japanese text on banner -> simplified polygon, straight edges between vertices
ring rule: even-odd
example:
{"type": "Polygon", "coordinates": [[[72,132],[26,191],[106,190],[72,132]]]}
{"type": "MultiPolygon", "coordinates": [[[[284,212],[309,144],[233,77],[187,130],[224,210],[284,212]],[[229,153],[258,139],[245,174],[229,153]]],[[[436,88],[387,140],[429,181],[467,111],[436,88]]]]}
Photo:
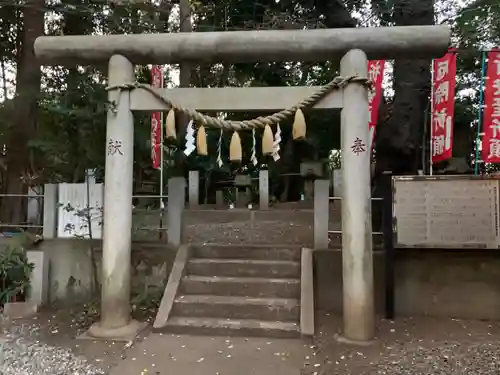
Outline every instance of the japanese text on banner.
{"type": "Polygon", "coordinates": [[[484,113],[483,117],[484,131],[484,135],[482,139],[482,158],[484,162],[491,163],[500,163],[500,52],[490,52],[488,55],[488,63],[487,72],[485,80],[484,103],[484,113]]]}
{"type": "MultiPolygon", "coordinates": [[[[152,165],[154,169],[161,169],[161,147],[162,141],[161,137],[162,131],[162,119],[161,112],[153,112],[151,119],[151,149],[152,165]]],[[[153,65],[151,75],[152,73],[152,86],[155,88],[163,88],[163,75],[162,70],[160,66],[153,65]]]]}
{"type": "Polygon", "coordinates": [[[432,157],[432,163],[440,162],[448,159],[452,157],[453,130],[454,112],[454,101],[456,82],[456,52],[450,51],[443,58],[433,60],[433,64],[432,103],[431,133],[432,157]]]}
{"type": "Polygon", "coordinates": [[[382,87],[384,72],[385,60],[373,60],[368,62],[368,77],[372,83],[371,90],[368,91],[369,119],[370,143],[370,151],[372,148],[375,135],[375,131],[382,95],[382,87]]]}

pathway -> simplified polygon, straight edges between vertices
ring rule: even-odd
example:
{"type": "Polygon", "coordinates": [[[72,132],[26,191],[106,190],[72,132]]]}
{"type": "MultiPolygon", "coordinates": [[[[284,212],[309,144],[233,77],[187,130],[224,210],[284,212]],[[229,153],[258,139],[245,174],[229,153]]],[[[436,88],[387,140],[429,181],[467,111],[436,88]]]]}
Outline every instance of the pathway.
{"type": "Polygon", "coordinates": [[[313,346],[300,339],[289,340],[256,338],[193,336],[162,334],[151,334],[127,353],[127,358],[121,362],[111,371],[111,375],[164,375],[168,374],[191,375],[267,375],[285,374],[290,375],[315,374],[321,365],[311,362],[313,346]]]}

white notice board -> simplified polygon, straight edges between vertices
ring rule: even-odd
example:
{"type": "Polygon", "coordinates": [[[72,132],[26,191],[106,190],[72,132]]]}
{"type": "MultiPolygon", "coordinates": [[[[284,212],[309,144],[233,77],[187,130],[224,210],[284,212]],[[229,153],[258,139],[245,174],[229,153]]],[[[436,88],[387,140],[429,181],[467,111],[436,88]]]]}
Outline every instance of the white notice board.
{"type": "Polygon", "coordinates": [[[393,212],[396,234],[396,247],[449,248],[499,248],[499,213],[499,181],[492,178],[475,178],[471,176],[417,176],[413,177],[393,177],[393,212]]]}

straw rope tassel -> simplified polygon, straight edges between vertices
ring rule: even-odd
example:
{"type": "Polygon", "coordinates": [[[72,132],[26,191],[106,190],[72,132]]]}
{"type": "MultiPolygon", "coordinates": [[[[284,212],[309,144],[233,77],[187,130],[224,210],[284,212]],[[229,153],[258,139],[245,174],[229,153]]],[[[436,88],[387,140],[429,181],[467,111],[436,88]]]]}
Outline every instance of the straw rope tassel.
{"type": "Polygon", "coordinates": [[[208,154],[207,139],[205,127],[201,125],[198,130],[197,134],[196,143],[197,149],[197,153],[202,156],[207,156],[208,154]]]}
{"type": "Polygon", "coordinates": [[[166,120],[165,129],[166,130],[165,135],[167,139],[171,138],[172,139],[177,139],[176,133],[175,120],[175,112],[172,108],[168,113],[166,120]]]}
{"type": "Polygon", "coordinates": [[[230,143],[229,156],[230,161],[235,162],[241,162],[242,160],[242,151],[241,140],[239,134],[235,131],[232,136],[230,143]]]}
{"type": "Polygon", "coordinates": [[[298,109],[295,114],[295,118],[293,124],[293,128],[292,133],[294,141],[295,140],[301,140],[305,138],[306,136],[306,123],[304,115],[301,109],[298,109]]]}
{"type": "Polygon", "coordinates": [[[264,155],[268,155],[272,154],[274,150],[273,143],[274,139],[273,138],[273,134],[270,126],[266,125],[264,129],[262,140],[262,154],[264,155]]]}

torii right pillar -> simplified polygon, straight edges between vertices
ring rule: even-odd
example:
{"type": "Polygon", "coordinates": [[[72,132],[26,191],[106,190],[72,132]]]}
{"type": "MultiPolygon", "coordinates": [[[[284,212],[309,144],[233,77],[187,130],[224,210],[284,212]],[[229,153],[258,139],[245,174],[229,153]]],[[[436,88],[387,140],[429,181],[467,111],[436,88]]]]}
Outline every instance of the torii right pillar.
{"type": "MultiPolygon", "coordinates": [[[[367,88],[360,83],[350,83],[343,89],[343,107],[341,114],[342,181],[343,197],[341,209],[342,220],[343,320],[343,333],[339,340],[355,343],[363,343],[370,342],[374,337],[375,330],[373,257],[372,250],[371,193],[370,182],[370,163],[371,159],[370,146],[368,96],[367,88]]],[[[367,56],[363,51],[355,49],[347,52],[341,60],[340,73],[342,77],[357,75],[361,77],[367,77],[367,56]]]]}

